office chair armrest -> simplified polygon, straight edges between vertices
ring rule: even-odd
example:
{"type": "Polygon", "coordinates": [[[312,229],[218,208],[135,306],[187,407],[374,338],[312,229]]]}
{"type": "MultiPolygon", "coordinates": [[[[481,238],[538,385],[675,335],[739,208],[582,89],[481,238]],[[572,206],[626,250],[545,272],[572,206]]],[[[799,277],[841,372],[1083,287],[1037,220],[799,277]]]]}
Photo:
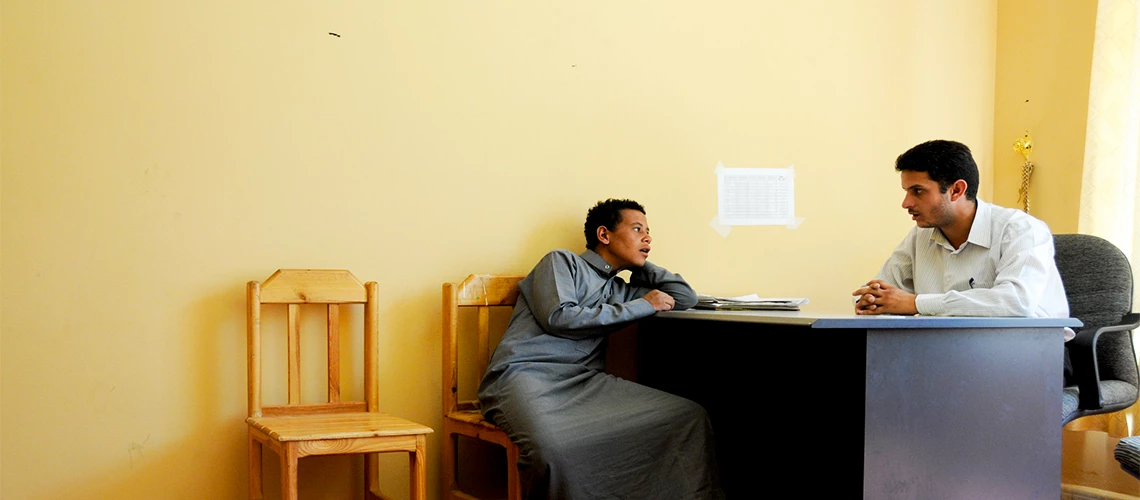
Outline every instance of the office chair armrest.
{"type": "Polygon", "coordinates": [[[1120,323],[1113,325],[1102,327],[1092,331],[1087,330],[1079,332],[1076,337],[1068,342],[1070,358],[1073,368],[1073,374],[1079,388],[1079,408],[1084,409],[1102,409],[1103,403],[1100,387],[1100,368],[1097,359],[1097,341],[1101,333],[1127,331],[1140,328],[1140,314],[1134,313],[1129,313],[1122,318],[1120,323]]]}

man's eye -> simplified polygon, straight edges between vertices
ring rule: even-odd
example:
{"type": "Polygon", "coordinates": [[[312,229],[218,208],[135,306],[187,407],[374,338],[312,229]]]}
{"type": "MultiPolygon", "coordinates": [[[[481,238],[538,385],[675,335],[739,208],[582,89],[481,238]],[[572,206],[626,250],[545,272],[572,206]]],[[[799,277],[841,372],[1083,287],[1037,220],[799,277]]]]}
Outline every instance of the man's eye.
{"type": "Polygon", "coordinates": [[[641,228],[640,227],[636,227],[635,226],[634,231],[639,232],[641,232],[641,228]]]}

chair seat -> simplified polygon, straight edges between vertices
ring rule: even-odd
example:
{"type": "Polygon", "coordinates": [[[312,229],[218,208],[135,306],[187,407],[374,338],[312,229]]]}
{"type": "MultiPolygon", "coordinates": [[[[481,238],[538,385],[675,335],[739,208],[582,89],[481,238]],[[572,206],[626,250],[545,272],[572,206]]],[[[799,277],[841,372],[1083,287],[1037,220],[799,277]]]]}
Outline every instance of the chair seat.
{"type": "Polygon", "coordinates": [[[1100,385],[1103,400],[1105,405],[1109,405],[1130,404],[1136,400],[1137,392],[1137,388],[1127,382],[1116,380],[1103,380],[1100,385]]]}
{"type": "MultiPolygon", "coordinates": [[[[1131,405],[1136,399],[1137,391],[1136,387],[1126,382],[1118,380],[1103,380],[1100,384],[1102,400],[1105,407],[1115,407],[1131,405]]],[[[1079,410],[1079,389],[1076,385],[1063,388],[1062,401],[1062,419],[1067,419],[1070,415],[1079,410]]]]}
{"type": "Polygon", "coordinates": [[[274,439],[282,442],[321,439],[341,439],[419,435],[433,433],[431,428],[414,422],[395,417],[385,413],[372,412],[370,413],[337,413],[295,416],[253,417],[245,419],[249,425],[263,432],[274,439]]]}
{"type": "Polygon", "coordinates": [[[462,410],[460,411],[453,411],[446,414],[446,418],[453,420],[475,425],[479,425],[490,430],[498,430],[499,428],[492,423],[486,420],[479,410],[462,410]]]}

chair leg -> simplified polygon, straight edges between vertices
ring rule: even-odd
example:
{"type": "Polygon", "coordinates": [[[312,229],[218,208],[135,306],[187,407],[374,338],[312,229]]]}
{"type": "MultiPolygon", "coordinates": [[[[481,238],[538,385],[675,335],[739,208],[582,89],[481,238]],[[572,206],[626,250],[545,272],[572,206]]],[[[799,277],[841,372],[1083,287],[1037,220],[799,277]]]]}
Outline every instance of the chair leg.
{"type": "Polygon", "coordinates": [[[509,443],[507,447],[507,488],[508,500],[522,500],[522,494],[521,483],[519,478],[517,465],[519,457],[519,450],[517,446],[509,443]]]}
{"type": "Polygon", "coordinates": [[[417,435],[416,442],[416,451],[409,453],[410,461],[410,498],[413,500],[426,500],[427,496],[426,479],[426,435],[417,435]]]}
{"type": "Polygon", "coordinates": [[[369,500],[384,500],[383,496],[377,493],[379,482],[378,463],[379,453],[364,454],[364,462],[365,498],[369,500]]]}
{"type": "Polygon", "coordinates": [[[456,500],[453,491],[457,486],[456,482],[457,470],[456,458],[458,442],[458,434],[450,433],[444,435],[442,450],[442,468],[443,500],[456,500]]]}
{"type": "Polygon", "coordinates": [[[249,500],[259,500],[263,499],[262,475],[262,444],[255,439],[251,428],[248,434],[248,445],[249,491],[249,500]]]}
{"type": "Polygon", "coordinates": [[[284,443],[280,454],[281,492],[281,496],[282,500],[298,500],[298,459],[296,447],[291,443],[284,443]]]}

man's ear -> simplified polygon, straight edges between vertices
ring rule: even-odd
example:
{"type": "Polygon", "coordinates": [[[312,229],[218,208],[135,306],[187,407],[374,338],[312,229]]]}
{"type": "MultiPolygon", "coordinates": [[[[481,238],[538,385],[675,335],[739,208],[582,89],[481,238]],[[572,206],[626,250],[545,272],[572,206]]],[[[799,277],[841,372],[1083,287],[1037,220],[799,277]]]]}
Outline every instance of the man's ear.
{"type": "Polygon", "coordinates": [[[608,245],[610,243],[609,234],[609,230],[604,226],[598,226],[596,230],[596,234],[597,238],[600,243],[608,245]]]}
{"type": "Polygon", "coordinates": [[[953,183],[950,187],[950,193],[951,201],[955,201],[959,198],[965,195],[967,190],[968,186],[965,180],[959,179],[953,183]]]}

